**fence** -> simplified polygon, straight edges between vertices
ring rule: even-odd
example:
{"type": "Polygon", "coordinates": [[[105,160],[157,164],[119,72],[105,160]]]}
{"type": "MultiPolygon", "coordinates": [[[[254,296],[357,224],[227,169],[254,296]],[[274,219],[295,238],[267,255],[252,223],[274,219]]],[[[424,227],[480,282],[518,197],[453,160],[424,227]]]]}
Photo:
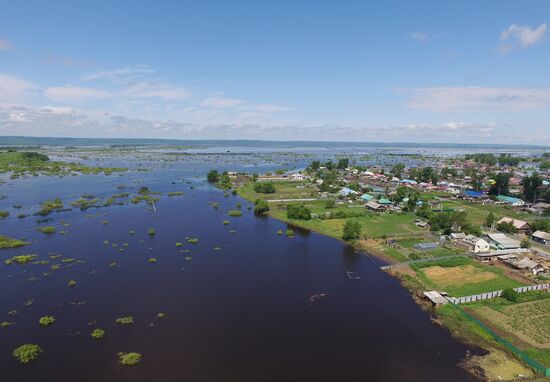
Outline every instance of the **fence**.
{"type": "MultiPolygon", "coordinates": [[[[449,301],[455,304],[460,304],[473,302],[481,300],[489,299],[498,297],[502,295],[502,290],[495,291],[473,295],[461,297],[448,297],[449,301]]],[[[548,284],[543,284],[527,286],[519,287],[514,289],[516,292],[521,293],[532,291],[550,289],[550,283],[546,283],[548,284]]]]}
{"type": "Polygon", "coordinates": [[[477,325],[492,337],[496,341],[504,346],[516,356],[526,363],[531,367],[537,372],[547,377],[550,377],[550,369],[543,365],[526,354],[526,353],[519,349],[511,343],[499,336],[492,330],[476,318],[472,316],[455,304],[450,304],[457,309],[468,319],[472,322],[477,325]]]}

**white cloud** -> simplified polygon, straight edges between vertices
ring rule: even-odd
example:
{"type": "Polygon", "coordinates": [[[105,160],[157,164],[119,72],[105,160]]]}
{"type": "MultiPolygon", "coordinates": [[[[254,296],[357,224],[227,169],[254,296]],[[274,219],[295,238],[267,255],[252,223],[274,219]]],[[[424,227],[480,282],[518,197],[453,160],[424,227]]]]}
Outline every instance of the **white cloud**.
{"type": "Polygon", "coordinates": [[[104,90],[88,87],[83,87],[68,85],[66,85],[61,87],[57,86],[47,88],[44,93],[45,96],[50,99],[61,102],[78,102],[92,100],[104,99],[109,97],[112,95],[110,93],[104,90]]]}
{"type": "Polygon", "coordinates": [[[211,97],[207,98],[202,101],[202,105],[206,107],[221,108],[221,109],[226,108],[231,108],[236,106],[245,104],[245,101],[239,99],[219,97],[211,97]]]}
{"type": "Polygon", "coordinates": [[[408,106],[413,109],[425,110],[436,112],[513,112],[546,109],[550,108],[550,88],[516,88],[494,87],[429,87],[425,88],[397,89],[397,91],[409,95],[408,106]]]}
{"type": "Polygon", "coordinates": [[[187,99],[190,96],[191,92],[184,88],[166,83],[161,83],[145,81],[142,82],[132,83],[121,90],[118,94],[120,96],[126,96],[132,98],[157,98],[166,101],[179,101],[187,99]]]}
{"type": "MultiPolygon", "coordinates": [[[[250,122],[201,124],[169,120],[151,120],[128,117],[100,111],[86,112],[64,107],[47,107],[37,108],[21,105],[0,105],[0,135],[68,136],[81,137],[131,137],[189,139],[230,139],[317,140],[349,141],[424,142],[508,142],[511,136],[494,123],[468,123],[459,121],[435,124],[427,123],[415,123],[393,126],[356,126],[277,124],[271,125],[250,122]]],[[[541,144],[550,142],[550,133],[538,134],[536,143],[541,144]]],[[[512,142],[517,143],[530,138],[524,134],[514,136],[512,142]]]]}
{"type": "Polygon", "coordinates": [[[30,93],[35,87],[32,83],[22,80],[15,76],[3,74],[0,74],[0,101],[14,102],[15,101],[20,100],[30,93]]]}
{"type": "Polygon", "coordinates": [[[535,28],[526,25],[524,26],[520,26],[516,24],[512,24],[500,34],[500,41],[509,41],[516,44],[505,44],[499,46],[498,49],[502,51],[508,51],[514,48],[518,43],[521,48],[532,46],[541,40],[546,32],[547,26],[546,24],[542,24],[535,28]]]}
{"type": "Polygon", "coordinates": [[[12,44],[5,38],[0,37],[0,50],[8,50],[12,48],[12,44]]]}
{"type": "Polygon", "coordinates": [[[429,33],[420,31],[416,31],[411,33],[408,35],[409,38],[421,43],[426,42],[430,37],[429,33]]]}

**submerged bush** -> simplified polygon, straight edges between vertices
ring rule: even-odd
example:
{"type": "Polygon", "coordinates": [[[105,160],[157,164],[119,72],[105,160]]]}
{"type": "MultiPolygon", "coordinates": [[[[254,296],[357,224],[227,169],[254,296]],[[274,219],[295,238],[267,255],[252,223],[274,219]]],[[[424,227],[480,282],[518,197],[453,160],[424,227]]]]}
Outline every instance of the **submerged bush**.
{"type": "Polygon", "coordinates": [[[118,354],[120,362],[124,365],[129,366],[137,365],[141,360],[142,357],[140,353],[132,352],[127,353],[119,352],[118,354]]]}
{"type": "Polygon", "coordinates": [[[39,319],[39,324],[43,326],[48,326],[52,325],[55,321],[55,317],[53,316],[44,316],[39,319]]]}
{"type": "Polygon", "coordinates": [[[78,283],[74,280],[70,280],[68,283],[68,286],[71,287],[75,287],[77,284],[78,283]]]}
{"type": "Polygon", "coordinates": [[[105,335],[105,331],[101,329],[97,328],[93,330],[91,334],[91,337],[95,339],[100,339],[104,337],[105,335]]]}
{"type": "Polygon", "coordinates": [[[133,316],[126,316],[124,317],[120,317],[116,319],[116,323],[123,325],[129,325],[134,323],[134,319],[133,316]]]}
{"type": "Polygon", "coordinates": [[[41,232],[47,234],[51,234],[56,232],[56,228],[52,226],[46,226],[41,228],[41,232]]]}
{"type": "Polygon", "coordinates": [[[154,236],[156,234],[156,230],[154,228],[150,228],[148,231],[148,235],[150,236],[154,236]]]}
{"type": "Polygon", "coordinates": [[[15,349],[12,354],[16,358],[22,363],[26,364],[38,358],[39,355],[42,351],[41,347],[35,344],[24,344],[15,349]]]}
{"type": "Polygon", "coordinates": [[[242,211],[238,210],[230,210],[229,212],[228,210],[228,215],[232,217],[238,217],[242,216],[242,211]]]}

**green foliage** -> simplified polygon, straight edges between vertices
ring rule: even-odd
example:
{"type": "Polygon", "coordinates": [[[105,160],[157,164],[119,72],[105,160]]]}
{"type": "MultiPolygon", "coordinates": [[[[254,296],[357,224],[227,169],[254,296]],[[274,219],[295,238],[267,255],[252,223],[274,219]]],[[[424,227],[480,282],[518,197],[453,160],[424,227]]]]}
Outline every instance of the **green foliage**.
{"type": "Polygon", "coordinates": [[[148,235],[151,236],[155,236],[156,232],[157,231],[153,228],[150,228],[148,231],[148,235]]]}
{"type": "Polygon", "coordinates": [[[502,222],[498,224],[497,225],[497,230],[498,230],[505,233],[517,233],[517,229],[514,225],[513,222],[502,222]]]}
{"type": "Polygon", "coordinates": [[[446,259],[441,259],[432,261],[428,261],[424,262],[411,264],[410,267],[415,270],[418,270],[422,268],[430,267],[434,266],[447,267],[455,267],[465,265],[467,265],[471,263],[470,259],[463,257],[456,257],[458,258],[446,259]]]}
{"type": "Polygon", "coordinates": [[[115,320],[116,323],[123,325],[130,325],[134,323],[134,319],[133,316],[123,316],[125,317],[120,317],[115,320]]]}
{"type": "Polygon", "coordinates": [[[167,196],[168,195],[170,197],[178,196],[182,196],[183,194],[183,192],[181,191],[176,191],[172,192],[168,192],[167,196]]]}
{"type": "Polygon", "coordinates": [[[536,172],[530,176],[524,177],[522,180],[523,195],[526,200],[530,202],[535,202],[538,190],[542,185],[542,180],[536,172]]]}
{"type": "Polygon", "coordinates": [[[2,321],[4,322],[0,322],[0,327],[4,328],[9,327],[15,325],[15,323],[14,322],[2,321]]]}
{"type": "Polygon", "coordinates": [[[358,221],[347,220],[344,225],[342,238],[347,241],[352,240],[358,239],[360,237],[361,233],[361,225],[358,221]]]}
{"type": "Polygon", "coordinates": [[[48,326],[52,325],[55,321],[55,317],[53,316],[44,316],[39,319],[39,324],[43,326],[48,326]]]}
{"type": "Polygon", "coordinates": [[[118,354],[121,365],[122,364],[126,366],[132,366],[136,365],[140,362],[142,357],[140,353],[132,352],[127,353],[119,352],[118,354]]]}
{"type": "Polygon", "coordinates": [[[295,232],[291,229],[287,229],[285,233],[287,237],[293,237],[295,236],[295,232]]]}
{"type": "Polygon", "coordinates": [[[519,293],[517,292],[512,288],[507,288],[505,289],[504,289],[501,295],[501,297],[509,301],[513,302],[517,302],[519,298],[519,293]]]}
{"type": "Polygon", "coordinates": [[[35,260],[38,256],[33,254],[29,254],[27,255],[16,255],[9,259],[7,259],[3,262],[7,265],[9,265],[13,263],[21,264],[25,264],[35,260]]]}
{"type": "Polygon", "coordinates": [[[78,283],[74,280],[70,280],[68,283],[68,286],[71,287],[75,287],[77,284],[78,283]]]}
{"type": "Polygon", "coordinates": [[[217,170],[212,170],[207,173],[207,181],[211,183],[215,183],[219,181],[219,174],[217,170]]]}
{"type": "Polygon", "coordinates": [[[345,169],[349,167],[349,158],[340,158],[338,161],[336,168],[339,169],[345,169]]]}
{"type": "Polygon", "coordinates": [[[255,182],[253,188],[255,192],[260,193],[270,194],[271,193],[275,193],[276,190],[274,186],[273,182],[255,182]]]}
{"type": "Polygon", "coordinates": [[[14,357],[18,359],[21,363],[25,364],[37,359],[39,355],[42,351],[41,347],[35,344],[25,344],[16,348],[12,353],[14,357]]]}
{"type": "Polygon", "coordinates": [[[335,201],[336,200],[330,199],[325,202],[325,209],[330,209],[335,208],[335,201]]]}
{"type": "Polygon", "coordinates": [[[52,226],[45,226],[40,229],[41,232],[45,234],[52,234],[56,232],[56,227],[52,226]]]}
{"type": "Polygon", "coordinates": [[[260,215],[265,213],[265,212],[269,211],[269,206],[267,201],[263,199],[256,199],[256,200],[254,203],[254,212],[256,215],[260,215]]]}
{"type": "Polygon", "coordinates": [[[148,262],[151,263],[156,263],[157,261],[157,259],[153,257],[152,257],[148,259],[148,262]]]}
{"type": "Polygon", "coordinates": [[[495,222],[496,224],[497,219],[493,212],[489,212],[485,220],[485,226],[487,227],[491,227],[495,222]]]}
{"type": "Polygon", "coordinates": [[[505,173],[499,173],[494,176],[494,182],[491,186],[488,191],[489,195],[509,195],[509,182],[512,175],[505,173]]]}
{"type": "Polygon", "coordinates": [[[466,160],[473,160],[477,163],[485,164],[490,165],[496,165],[497,163],[497,159],[493,154],[487,153],[477,153],[475,154],[466,154],[465,157],[466,160]]]}
{"type": "Polygon", "coordinates": [[[199,241],[199,239],[197,238],[186,238],[186,241],[189,243],[193,244],[197,244],[199,241]]]}
{"type": "Polygon", "coordinates": [[[2,219],[7,217],[11,214],[8,211],[0,210],[0,219],[2,219]]]}
{"type": "Polygon", "coordinates": [[[100,339],[104,337],[106,333],[105,332],[105,331],[99,328],[97,328],[93,330],[91,334],[91,337],[95,339],[100,339]]]}
{"type": "Polygon", "coordinates": [[[529,248],[531,247],[531,243],[529,239],[526,237],[522,239],[520,244],[521,248],[529,248]]]}
{"type": "Polygon", "coordinates": [[[29,244],[29,243],[24,241],[11,238],[7,236],[1,235],[0,236],[0,249],[13,248],[20,247],[29,244]]]}
{"type": "Polygon", "coordinates": [[[165,318],[166,315],[164,314],[166,313],[160,312],[157,314],[157,318],[165,318]]]}
{"type": "Polygon", "coordinates": [[[290,204],[288,205],[287,206],[287,218],[292,219],[306,220],[310,220],[311,218],[311,210],[303,204],[290,204]]]}
{"type": "Polygon", "coordinates": [[[232,217],[238,217],[242,216],[242,211],[238,210],[230,210],[229,212],[228,210],[228,215],[232,217]]]}
{"type": "Polygon", "coordinates": [[[53,200],[48,200],[44,201],[41,205],[41,209],[37,212],[37,215],[44,216],[46,216],[50,214],[54,211],[58,211],[62,209],[63,209],[64,205],[60,198],[57,198],[53,200]]]}

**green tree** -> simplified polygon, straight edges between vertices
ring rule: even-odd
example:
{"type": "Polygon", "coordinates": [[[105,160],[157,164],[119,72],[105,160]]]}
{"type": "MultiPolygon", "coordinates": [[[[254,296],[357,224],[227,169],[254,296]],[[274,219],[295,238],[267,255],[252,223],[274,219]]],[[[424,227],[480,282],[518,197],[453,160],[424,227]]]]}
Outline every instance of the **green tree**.
{"type": "Polygon", "coordinates": [[[509,193],[509,181],[511,177],[511,175],[506,173],[499,173],[494,176],[494,182],[491,186],[488,192],[491,195],[508,195],[509,193]]]}
{"type": "Polygon", "coordinates": [[[507,288],[505,289],[504,289],[501,295],[502,298],[504,298],[509,301],[513,302],[517,302],[519,298],[519,293],[512,288],[507,288]]]}
{"type": "Polygon", "coordinates": [[[531,243],[529,239],[526,237],[524,238],[523,238],[520,244],[521,248],[529,248],[531,247],[531,243]]]}
{"type": "Polygon", "coordinates": [[[310,220],[311,218],[311,210],[303,204],[289,204],[287,207],[287,218],[292,219],[306,220],[310,220]]]}
{"type": "Polygon", "coordinates": [[[207,177],[207,181],[211,183],[215,183],[219,181],[219,174],[217,170],[212,170],[208,172],[207,177]]]}
{"type": "Polygon", "coordinates": [[[489,212],[489,213],[486,217],[485,222],[485,226],[487,227],[491,227],[497,220],[496,216],[492,213],[494,212],[489,212]]]}
{"type": "Polygon", "coordinates": [[[393,176],[398,178],[401,179],[403,175],[403,172],[405,168],[405,165],[402,163],[398,163],[393,166],[390,172],[393,176]]]}
{"type": "Polygon", "coordinates": [[[256,200],[254,203],[254,212],[256,215],[260,215],[265,213],[265,212],[269,211],[269,206],[267,201],[263,199],[256,199],[256,200]]]}
{"type": "Polygon", "coordinates": [[[337,168],[340,169],[345,169],[349,167],[349,158],[342,158],[338,160],[337,168]]]}
{"type": "Polygon", "coordinates": [[[361,233],[361,225],[358,221],[347,220],[344,226],[342,238],[347,241],[352,240],[358,239],[360,237],[361,233]]]}
{"type": "Polygon", "coordinates": [[[542,186],[542,180],[536,172],[529,176],[523,178],[522,183],[523,191],[523,195],[526,200],[530,202],[536,202],[536,199],[538,188],[542,186]]]}
{"type": "Polygon", "coordinates": [[[271,193],[275,193],[276,190],[274,186],[273,182],[255,182],[253,187],[255,192],[260,193],[270,194],[271,193]]]}

